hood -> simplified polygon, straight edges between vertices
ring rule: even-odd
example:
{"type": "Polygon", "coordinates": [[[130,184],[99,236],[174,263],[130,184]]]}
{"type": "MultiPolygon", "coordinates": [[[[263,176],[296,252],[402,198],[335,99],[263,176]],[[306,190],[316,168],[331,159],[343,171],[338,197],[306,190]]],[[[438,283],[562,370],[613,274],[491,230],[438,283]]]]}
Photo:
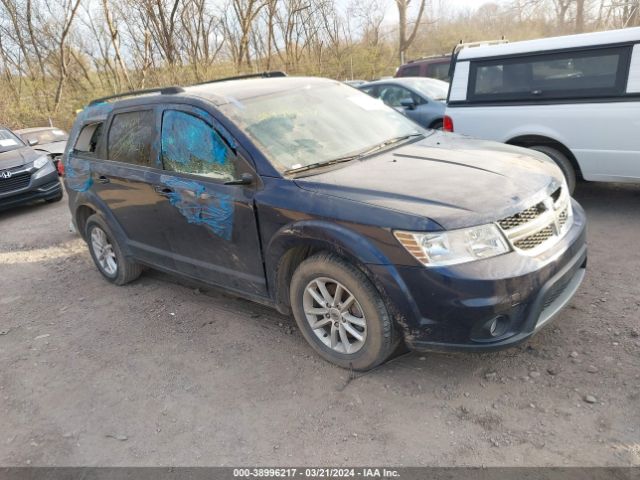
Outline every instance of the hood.
{"type": "Polygon", "coordinates": [[[35,150],[39,150],[49,154],[58,155],[63,154],[66,146],[67,141],[61,141],[57,142],[41,144],[38,144],[33,147],[35,150]]]}
{"type": "Polygon", "coordinates": [[[467,227],[495,221],[516,213],[542,200],[562,184],[562,175],[557,166],[543,154],[522,148],[438,132],[420,141],[355,162],[349,163],[320,174],[296,179],[297,186],[315,192],[369,204],[432,219],[447,229],[467,227]]]}
{"type": "Polygon", "coordinates": [[[2,170],[17,167],[32,162],[37,158],[43,155],[43,152],[38,152],[30,147],[25,146],[25,147],[2,153],[0,153],[0,170],[2,170]]]}

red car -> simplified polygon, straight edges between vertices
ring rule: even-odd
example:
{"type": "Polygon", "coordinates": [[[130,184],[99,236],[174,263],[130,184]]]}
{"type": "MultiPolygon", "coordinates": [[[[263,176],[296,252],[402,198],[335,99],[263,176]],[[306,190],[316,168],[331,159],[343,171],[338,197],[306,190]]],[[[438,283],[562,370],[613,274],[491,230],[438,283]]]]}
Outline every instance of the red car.
{"type": "Polygon", "coordinates": [[[440,55],[438,56],[428,57],[416,60],[413,60],[399,67],[396,72],[395,77],[426,77],[438,79],[448,82],[450,80],[449,71],[451,55],[440,55]]]}

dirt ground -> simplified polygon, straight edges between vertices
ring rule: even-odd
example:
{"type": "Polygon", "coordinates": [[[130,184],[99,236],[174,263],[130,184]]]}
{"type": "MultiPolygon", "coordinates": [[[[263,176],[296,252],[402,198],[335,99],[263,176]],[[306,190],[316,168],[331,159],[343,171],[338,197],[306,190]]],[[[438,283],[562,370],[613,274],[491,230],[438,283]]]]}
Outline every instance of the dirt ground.
{"type": "Polygon", "coordinates": [[[0,465],[110,466],[121,465],[352,465],[472,465],[640,466],[640,186],[580,185],[576,196],[588,211],[590,256],[587,278],[572,303],[558,319],[523,346],[494,354],[406,354],[367,374],[354,376],[319,359],[306,344],[291,319],[257,305],[210,290],[195,290],[166,275],[150,272],[128,287],[115,287],[101,279],[83,242],[68,230],[70,219],[66,203],[31,206],[0,213],[0,465]]]}

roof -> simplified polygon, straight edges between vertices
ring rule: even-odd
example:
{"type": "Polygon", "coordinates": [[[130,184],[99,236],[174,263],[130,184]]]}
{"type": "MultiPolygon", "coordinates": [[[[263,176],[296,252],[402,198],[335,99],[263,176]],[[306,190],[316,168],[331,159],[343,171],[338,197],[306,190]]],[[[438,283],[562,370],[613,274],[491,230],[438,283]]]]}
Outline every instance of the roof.
{"type": "Polygon", "coordinates": [[[13,131],[16,133],[20,134],[37,132],[51,130],[60,130],[59,128],[55,127],[43,126],[45,127],[33,127],[15,130],[13,131]]]}
{"type": "Polygon", "coordinates": [[[430,83],[434,85],[439,85],[444,87],[448,86],[448,82],[443,81],[435,78],[418,76],[412,77],[411,75],[406,77],[394,77],[386,79],[382,79],[370,82],[359,86],[360,87],[365,87],[370,85],[385,84],[395,84],[411,86],[417,82],[430,83]]]}
{"type": "Polygon", "coordinates": [[[165,99],[170,102],[172,98],[198,97],[219,105],[245,100],[249,98],[302,88],[309,85],[336,84],[342,84],[339,81],[320,77],[299,77],[276,76],[265,78],[252,78],[221,80],[184,87],[169,87],[138,91],[126,92],[118,96],[100,98],[92,101],[82,112],[85,121],[98,121],[105,118],[115,108],[123,106],[132,106],[143,103],[150,99],[154,102],[165,99]]]}
{"type": "Polygon", "coordinates": [[[440,54],[436,55],[433,55],[410,60],[406,63],[400,66],[400,68],[407,66],[416,64],[421,63],[435,63],[441,61],[449,61],[451,57],[451,54],[440,54]]]}
{"type": "Polygon", "coordinates": [[[308,85],[341,84],[339,81],[320,77],[304,77],[288,76],[286,77],[262,78],[222,81],[186,87],[184,89],[184,95],[190,95],[204,98],[211,101],[217,105],[244,100],[265,95],[283,92],[304,87],[308,85]]]}
{"type": "Polygon", "coordinates": [[[462,49],[458,56],[458,61],[476,58],[481,58],[516,54],[578,47],[637,42],[640,41],[640,27],[622,29],[546,38],[493,45],[482,46],[462,49]]]}

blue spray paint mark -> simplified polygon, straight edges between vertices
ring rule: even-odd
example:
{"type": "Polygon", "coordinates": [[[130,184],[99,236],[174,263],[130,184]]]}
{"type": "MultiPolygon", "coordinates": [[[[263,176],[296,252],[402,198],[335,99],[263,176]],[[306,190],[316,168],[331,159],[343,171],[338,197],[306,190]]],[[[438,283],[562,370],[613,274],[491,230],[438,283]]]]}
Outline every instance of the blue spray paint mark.
{"type": "Polygon", "coordinates": [[[179,111],[168,111],[163,115],[162,147],[163,163],[175,171],[188,173],[205,174],[222,170],[221,166],[229,167],[227,156],[227,148],[220,136],[203,121],[196,117],[179,111]]]}
{"type": "Polygon", "coordinates": [[[203,225],[208,228],[215,234],[226,240],[230,241],[232,237],[234,205],[232,197],[225,194],[207,192],[205,186],[195,181],[185,180],[163,175],[160,182],[174,190],[168,197],[171,204],[186,218],[189,223],[197,225],[203,225]]]}
{"type": "Polygon", "coordinates": [[[216,129],[232,149],[237,150],[237,144],[234,138],[222,124],[206,111],[198,109],[199,114],[201,114],[206,120],[210,122],[212,126],[216,129]]]}
{"type": "Polygon", "coordinates": [[[72,189],[79,192],[86,192],[92,186],[93,182],[91,174],[91,166],[89,162],[73,157],[68,156],[64,166],[67,186],[72,189]]]}

